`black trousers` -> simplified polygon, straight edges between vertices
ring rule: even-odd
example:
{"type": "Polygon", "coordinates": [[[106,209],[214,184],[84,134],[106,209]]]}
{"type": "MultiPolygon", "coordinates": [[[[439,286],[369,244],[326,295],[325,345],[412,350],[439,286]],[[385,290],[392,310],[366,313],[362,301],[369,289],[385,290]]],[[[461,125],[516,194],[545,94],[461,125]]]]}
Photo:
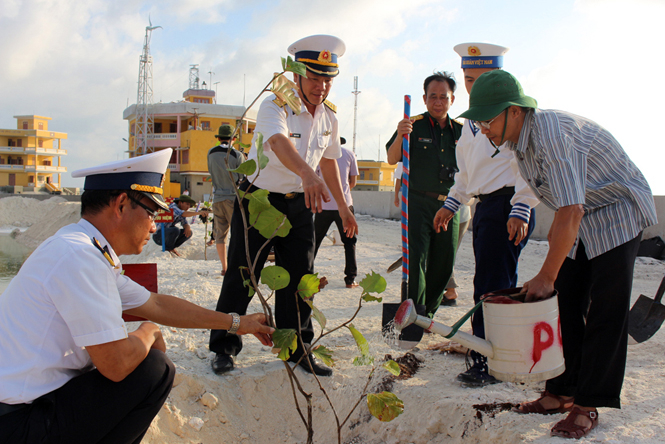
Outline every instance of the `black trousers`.
{"type": "Polygon", "coordinates": [[[567,258],[562,266],[555,284],[558,295],[563,349],[566,367],[564,374],[547,381],[546,388],[553,394],[575,397],[575,403],[587,407],[609,407],[620,408],[620,396],[625,370],[627,352],[628,324],[634,265],[641,238],[641,232],[636,238],[592,259],[588,259],[584,246],[580,241],[575,260],[567,258]]]}
{"type": "MultiPolygon", "coordinates": [[[[315,215],[315,258],[322,242],[325,237],[330,226],[333,222],[336,224],[345,250],[345,283],[349,284],[353,283],[357,275],[356,251],[357,235],[349,238],[344,231],[343,224],[338,210],[323,210],[322,212],[315,215]]],[[[348,207],[354,214],[353,206],[348,207]]]]}
{"type": "Polygon", "coordinates": [[[163,352],[153,349],[139,366],[121,382],[114,382],[101,375],[98,370],[89,371],[71,380],[62,387],[39,398],[26,407],[0,417],[0,442],[35,444],[39,443],[86,444],[98,443],[111,444],[139,443],[170,393],[175,375],[174,365],[163,352]]]}
{"type": "MultiPolygon", "coordinates": [[[[536,221],[535,210],[531,210],[530,220],[526,237],[516,246],[509,238],[507,224],[512,208],[511,201],[512,195],[499,195],[490,197],[477,203],[473,219],[473,246],[476,265],[474,279],[474,301],[476,305],[486,293],[498,290],[517,287],[518,279],[518,261],[522,250],[526,245],[535,227],[536,221]]],[[[485,339],[484,318],[481,306],[474,314],[472,320],[473,335],[485,339]]]]}
{"type": "MultiPolygon", "coordinates": [[[[258,255],[259,249],[268,241],[258,231],[252,228],[248,232],[249,256],[252,262],[258,257],[257,265],[255,271],[256,278],[260,283],[260,275],[272,246],[274,246],[276,265],[283,267],[289,272],[290,278],[288,286],[275,292],[275,319],[277,328],[298,328],[298,308],[300,312],[302,338],[304,343],[311,343],[314,333],[310,317],[311,309],[296,293],[298,285],[303,275],[313,273],[314,251],[314,225],[312,212],[305,206],[304,194],[300,193],[289,199],[284,194],[270,193],[268,199],[275,208],[287,216],[292,227],[287,237],[274,237],[258,255]]],[[[228,268],[224,278],[216,309],[220,312],[229,313],[234,312],[244,316],[251,299],[248,295],[248,290],[243,284],[244,280],[239,267],[248,267],[245,246],[245,232],[238,200],[236,200],[231,225],[231,234],[228,249],[228,268]]],[[[209,347],[212,352],[232,355],[236,355],[242,350],[242,338],[234,334],[228,334],[226,330],[211,330],[209,347]]],[[[247,199],[241,199],[245,212],[249,216],[247,199]]],[[[298,342],[299,349],[292,356],[303,353],[298,342]]],[[[245,190],[249,184],[242,184],[241,189],[245,190]]],[[[243,270],[246,277],[248,270],[243,270]]]]}

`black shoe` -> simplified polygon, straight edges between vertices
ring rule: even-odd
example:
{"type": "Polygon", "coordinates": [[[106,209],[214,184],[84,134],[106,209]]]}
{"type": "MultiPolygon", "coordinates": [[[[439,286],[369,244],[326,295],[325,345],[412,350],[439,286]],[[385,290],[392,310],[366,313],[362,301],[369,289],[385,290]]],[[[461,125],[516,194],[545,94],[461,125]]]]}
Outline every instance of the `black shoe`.
{"type": "Polygon", "coordinates": [[[487,358],[484,356],[474,351],[468,351],[466,357],[465,356],[467,370],[457,376],[457,380],[461,382],[463,387],[481,387],[501,382],[493,376],[488,373],[487,358]]]}
{"type": "Polygon", "coordinates": [[[212,370],[216,374],[222,374],[231,371],[234,367],[233,356],[219,353],[220,354],[216,354],[211,363],[212,370]]]}
{"type": "MultiPolygon", "coordinates": [[[[319,376],[331,376],[334,371],[330,368],[318,363],[310,354],[302,359],[298,365],[305,371],[311,374],[313,368],[313,373],[319,376]],[[311,363],[311,369],[309,368],[311,363]]],[[[290,362],[296,362],[301,358],[297,357],[297,358],[292,356],[287,360],[290,362]]]]}
{"type": "Polygon", "coordinates": [[[446,298],[445,295],[442,300],[440,305],[443,306],[457,306],[457,298],[453,299],[446,298]]]}

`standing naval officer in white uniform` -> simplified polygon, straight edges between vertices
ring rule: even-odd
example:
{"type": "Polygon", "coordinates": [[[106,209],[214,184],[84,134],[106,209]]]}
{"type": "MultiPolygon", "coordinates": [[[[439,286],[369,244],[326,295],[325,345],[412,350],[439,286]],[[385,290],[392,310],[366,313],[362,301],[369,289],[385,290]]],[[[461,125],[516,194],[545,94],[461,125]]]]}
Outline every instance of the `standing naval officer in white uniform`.
{"type": "MultiPolygon", "coordinates": [[[[249,178],[240,188],[252,192],[262,188],[269,191],[268,199],[275,208],[286,215],[292,227],[287,236],[273,238],[259,256],[255,270],[257,280],[273,245],[277,264],[289,271],[290,281],[287,287],[275,292],[275,319],[277,327],[298,329],[298,308],[300,312],[302,341],[307,345],[313,340],[314,332],[310,317],[311,309],[304,300],[295,300],[295,293],[302,276],[313,273],[315,242],[313,214],[322,211],[322,202],[330,199],[326,184],[337,204],[346,235],[352,238],[357,231],[357,222],[345,202],[336,159],[341,156],[340,141],[335,106],[326,100],[334,79],[339,73],[337,58],[345,53],[345,45],[339,38],[325,35],[317,35],[304,38],[290,45],[288,51],[307,67],[307,77],[294,74],[298,96],[302,101],[299,115],[273,94],[267,97],[260,106],[252,145],[256,144],[256,134],[261,133],[264,141],[263,148],[270,161],[266,167],[249,178]],[[316,166],[320,166],[323,179],[316,174],[316,166]]],[[[244,313],[250,301],[239,267],[247,267],[242,214],[236,201],[232,223],[228,257],[229,262],[217,306],[218,311],[244,313]]],[[[214,372],[220,374],[233,370],[234,358],[242,349],[242,338],[223,330],[211,331],[210,350],[217,353],[211,364],[214,372]]],[[[288,360],[299,363],[304,370],[322,376],[331,376],[332,370],[319,364],[311,357],[300,360],[304,352],[298,340],[298,348],[288,360]]],[[[254,228],[248,231],[249,255],[252,263],[266,239],[254,228]]],[[[248,157],[256,159],[257,151],[252,147],[248,157]]],[[[247,215],[248,199],[243,199],[247,215]]]]}
{"type": "Polygon", "coordinates": [[[264,324],[266,320],[262,313],[241,317],[205,309],[181,299],[151,292],[123,275],[118,255],[140,253],[155,229],[154,218],[158,209],[168,209],[162,197],[162,183],[172,149],[73,172],[72,177],[86,177],[81,203],[81,221],[64,227],[41,244],[27,260],[0,298],[0,443],[139,443],[170,392],[176,370],[165,353],[165,344],[158,325],[145,321],[133,332],[128,332],[122,317],[123,312],[166,325],[187,328],[232,328],[240,334],[254,333],[264,345],[270,345],[272,329],[264,324]]]}
{"type": "MultiPolygon", "coordinates": [[[[519,256],[535,226],[535,213],[533,209],[539,202],[518,172],[514,155],[503,145],[497,147],[483,135],[475,122],[466,119],[457,147],[456,154],[459,171],[455,176],[455,182],[442,208],[434,219],[435,230],[446,229],[448,222],[463,204],[467,204],[473,197],[478,197],[473,220],[473,243],[475,260],[474,291],[474,302],[478,303],[482,295],[492,291],[516,287],[518,278],[517,269],[519,256]]],[[[461,56],[466,89],[469,94],[476,79],[485,72],[500,69],[503,65],[503,56],[510,48],[486,43],[465,43],[454,46],[454,50],[461,56]]],[[[488,373],[486,357],[475,351],[470,351],[472,363],[458,378],[465,386],[482,386],[499,381],[488,373]]],[[[475,313],[472,319],[473,335],[485,338],[483,315],[481,307],[475,313]]]]}

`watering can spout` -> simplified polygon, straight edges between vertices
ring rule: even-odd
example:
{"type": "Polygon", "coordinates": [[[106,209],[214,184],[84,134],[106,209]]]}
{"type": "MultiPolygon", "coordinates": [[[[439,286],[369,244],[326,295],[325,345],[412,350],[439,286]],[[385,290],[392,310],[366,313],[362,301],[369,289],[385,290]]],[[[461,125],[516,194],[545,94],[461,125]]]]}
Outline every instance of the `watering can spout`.
{"type": "MultiPolygon", "coordinates": [[[[418,315],[412,299],[406,299],[400,306],[395,317],[395,328],[399,331],[414,323],[419,326],[434,333],[447,337],[453,330],[451,327],[444,325],[424,316],[418,315]]],[[[491,359],[494,355],[494,351],[491,343],[485,340],[464,332],[458,331],[448,339],[454,340],[459,343],[484,355],[491,359]]]]}

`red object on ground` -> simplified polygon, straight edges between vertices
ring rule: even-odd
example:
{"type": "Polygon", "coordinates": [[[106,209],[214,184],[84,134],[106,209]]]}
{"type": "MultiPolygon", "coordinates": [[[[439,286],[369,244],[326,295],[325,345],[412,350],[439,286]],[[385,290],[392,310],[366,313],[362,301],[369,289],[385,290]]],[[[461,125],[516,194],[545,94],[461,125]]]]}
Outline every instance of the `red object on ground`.
{"type": "MultiPolygon", "coordinates": [[[[142,264],[122,264],[124,275],[128,277],[151,292],[156,293],[158,292],[157,270],[157,264],[153,263],[146,263],[142,264]]],[[[122,317],[127,322],[142,321],[147,319],[127,314],[123,314],[122,317]]]]}

